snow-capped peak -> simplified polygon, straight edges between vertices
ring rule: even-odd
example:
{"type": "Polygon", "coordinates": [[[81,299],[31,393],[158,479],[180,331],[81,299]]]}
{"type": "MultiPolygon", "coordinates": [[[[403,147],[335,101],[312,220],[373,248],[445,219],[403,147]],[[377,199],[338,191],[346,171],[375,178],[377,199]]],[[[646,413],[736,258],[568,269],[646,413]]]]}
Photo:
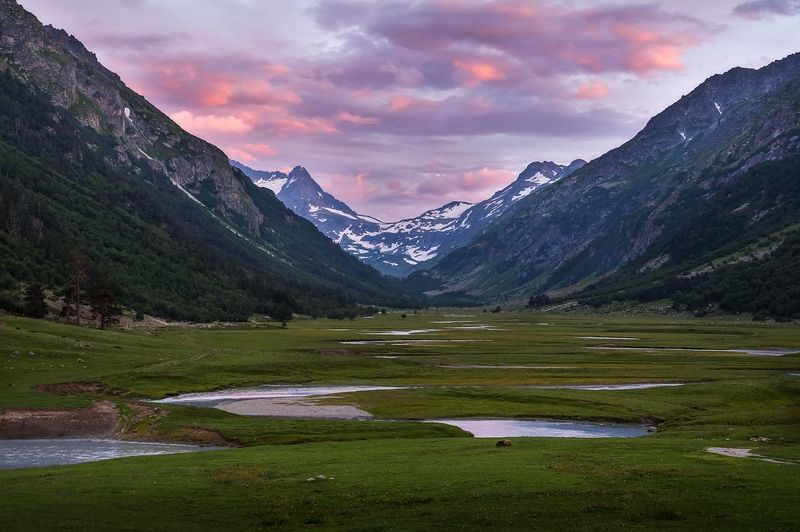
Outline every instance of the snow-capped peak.
{"type": "Polygon", "coordinates": [[[383,272],[394,275],[404,275],[423,267],[428,267],[457,247],[464,245],[480,231],[522,198],[580,168],[586,162],[578,160],[566,166],[547,161],[531,163],[516,180],[487,200],[477,203],[454,201],[427,211],[416,217],[388,223],[358,213],[320,187],[305,168],[298,166],[288,173],[256,171],[236,162],[232,162],[258,185],[272,189],[281,201],[296,213],[308,219],[322,232],[354,256],[383,272]]]}
{"type": "Polygon", "coordinates": [[[474,205],[473,203],[458,201],[454,201],[436,209],[428,210],[417,218],[436,219],[452,219],[457,218],[474,205]]]}

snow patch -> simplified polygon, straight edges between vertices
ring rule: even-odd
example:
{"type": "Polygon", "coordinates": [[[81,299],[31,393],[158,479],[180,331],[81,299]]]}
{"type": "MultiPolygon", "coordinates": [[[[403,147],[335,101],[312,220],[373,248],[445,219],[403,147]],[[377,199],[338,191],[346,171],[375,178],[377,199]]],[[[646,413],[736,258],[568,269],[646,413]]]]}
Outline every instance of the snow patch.
{"type": "Polygon", "coordinates": [[[534,183],[538,185],[543,185],[548,183],[552,180],[540,172],[537,172],[535,175],[526,179],[527,182],[534,183]]]}
{"type": "Polygon", "coordinates": [[[427,250],[420,250],[418,246],[414,246],[407,248],[406,252],[409,257],[415,261],[422,262],[430,260],[437,256],[436,250],[440,247],[437,245],[427,250]]]}
{"type": "Polygon", "coordinates": [[[180,190],[192,200],[198,204],[205,207],[203,203],[199,200],[185,188],[176,181],[175,180],[170,178],[171,182],[180,190]]]}
{"type": "Polygon", "coordinates": [[[514,202],[518,201],[520,199],[529,195],[538,187],[532,186],[524,189],[520,191],[514,196],[513,196],[511,201],[514,202]]]}
{"type": "Polygon", "coordinates": [[[276,195],[281,192],[287,183],[288,178],[284,178],[264,179],[262,178],[255,182],[256,186],[263,188],[267,188],[273,191],[276,195]]]}
{"type": "Polygon", "coordinates": [[[720,105],[717,102],[713,102],[716,109],[721,116],[722,112],[720,105]]]}
{"type": "Polygon", "coordinates": [[[438,217],[443,218],[457,218],[466,211],[474,205],[466,202],[458,202],[450,207],[437,211],[438,217]]]}
{"type": "Polygon", "coordinates": [[[323,209],[331,213],[353,220],[358,220],[358,218],[354,216],[337,209],[323,206],[322,209],[323,209]]]}

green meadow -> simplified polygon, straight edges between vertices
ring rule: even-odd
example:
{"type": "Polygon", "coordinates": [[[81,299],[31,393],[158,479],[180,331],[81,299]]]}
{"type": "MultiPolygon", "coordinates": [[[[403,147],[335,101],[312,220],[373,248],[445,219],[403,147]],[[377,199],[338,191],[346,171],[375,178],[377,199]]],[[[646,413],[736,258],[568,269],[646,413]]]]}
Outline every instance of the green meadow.
{"type": "Polygon", "coordinates": [[[266,322],[227,328],[173,328],[101,331],[0,315],[0,408],[81,408],[101,399],[117,403],[129,438],[194,443],[197,429],[217,434],[231,448],[209,452],[133,458],[58,467],[0,471],[0,530],[249,530],[311,527],[350,530],[469,529],[697,529],[703,527],[726,529],[795,530],[800,526],[800,376],[800,355],[760,356],[727,350],[800,349],[800,331],[795,324],[760,323],[732,318],[694,319],[653,315],[563,315],[483,312],[463,309],[402,316],[394,313],[358,320],[296,320],[285,328],[266,322]],[[293,419],[239,416],[214,409],[162,404],[160,414],[136,420],[131,413],[137,402],[178,394],[265,384],[356,384],[404,387],[397,390],[362,392],[318,399],[320,403],[351,404],[373,413],[371,420],[293,419]],[[657,432],[633,439],[512,438],[512,447],[495,448],[495,439],[474,438],[459,428],[422,421],[445,417],[566,419],[657,425],[657,432]],[[631,390],[547,389],[542,385],[680,383],[684,386],[631,390]],[[709,454],[707,447],[745,448],[774,461],[709,454]],[[43,384],[98,383],[86,392],[57,393],[43,384]],[[385,333],[404,330],[427,331],[405,336],[385,333]]]}

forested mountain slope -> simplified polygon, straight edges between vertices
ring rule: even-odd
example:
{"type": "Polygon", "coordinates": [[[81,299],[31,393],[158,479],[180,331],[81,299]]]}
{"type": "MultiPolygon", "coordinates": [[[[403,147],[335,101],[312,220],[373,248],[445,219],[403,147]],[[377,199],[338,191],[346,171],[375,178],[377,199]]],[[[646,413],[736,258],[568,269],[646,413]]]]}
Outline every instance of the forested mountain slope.
{"type": "Polygon", "coordinates": [[[70,275],[69,264],[74,254],[84,255],[93,266],[109,277],[124,304],[145,312],[185,319],[241,319],[255,311],[267,312],[281,302],[296,311],[317,314],[353,309],[358,303],[409,304],[384,277],[346,254],[305,220],[290,211],[268,191],[257,187],[230,163],[218,148],[188,134],[106,69],[77,40],[60,30],[46,27],[12,0],[0,0],[0,139],[0,202],[4,216],[0,223],[0,247],[4,256],[1,272],[5,306],[14,306],[14,287],[20,282],[36,281],[58,289],[70,275]]]}
{"type": "MultiPolygon", "coordinates": [[[[725,200],[742,189],[755,196],[761,191],[758,185],[748,185],[750,177],[766,161],[784,161],[783,168],[791,168],[790,158],[800,150],[800,54],[796,54],[757,70],[738,68],[713,77],[655,117],[631,141],[593,161],[563,180],[518,204],[468,246],[452,253],[430,271],[413,275],[408,283],[430,293],[463,292],[487,299],[515,296],[537,291],[571,288],[596,280],[646,257],[651,261],[645,270],[659,270],[679,265],[689,255],[736,244],[709,217],[707,212],[726,208],[724,218],[741,220],[755,206],[729,205],[725,200]],[[675,249],[661,249],[672,241],[675,249]],[[692,238],[692,251],[684,248],[692,238]]],[[[775,217],[768,229],[762,220],[768,213],[752,212],[753,239],[777,228],[789,228],[795,219],[781,214],[791,198],[777,188],[763,200],[775,217]]],[[[741,226],[734,233],[743,235],[741,226]]]]}

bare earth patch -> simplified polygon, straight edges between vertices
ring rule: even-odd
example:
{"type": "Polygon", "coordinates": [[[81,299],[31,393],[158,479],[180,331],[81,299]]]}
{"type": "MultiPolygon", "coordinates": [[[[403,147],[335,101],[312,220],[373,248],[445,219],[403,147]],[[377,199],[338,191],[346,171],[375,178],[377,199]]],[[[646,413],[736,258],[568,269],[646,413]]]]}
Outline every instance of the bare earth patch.
{"type": "Polygon", "coordinates": [[[47,409],[7,409],[0,411],[0,438],[11,439],[45,438],[86,437],[111,437],[115,435],[119,425],[119,416],[115,405],[108,401],[100,401],[88,407],[80,409],[57,410],[47,409]]]}

